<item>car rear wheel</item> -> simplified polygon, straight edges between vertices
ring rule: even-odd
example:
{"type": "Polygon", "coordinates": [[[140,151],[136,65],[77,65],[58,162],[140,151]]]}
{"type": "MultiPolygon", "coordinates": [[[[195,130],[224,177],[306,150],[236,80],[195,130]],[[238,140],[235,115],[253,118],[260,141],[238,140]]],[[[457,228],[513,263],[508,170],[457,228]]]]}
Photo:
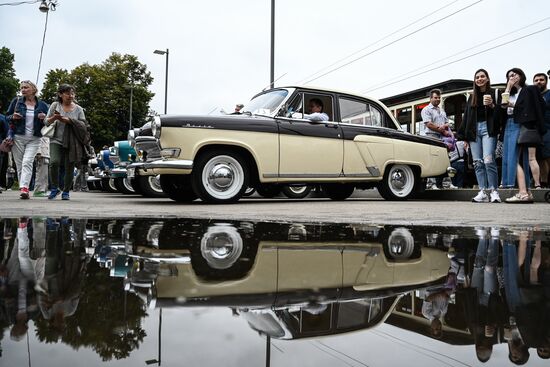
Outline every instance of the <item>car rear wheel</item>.
{"type": "Polygon", "coordinates": [[[382,181],[378,184],[378,190],[383,199],[396,201],[407,200],[413,196],[415,192],[416,182],[418,179],[414,171],[410,166],[397,164],[387,168],[382,181]]]}
{"type": "Polygon", "coordinates": [[[289,198],[295,199],[299,199],[304,198],[309,195],[312,189],[312,186],[306,185],[285,185],[282,189],[283,194],[289,198]]]}
{"type": "Polygon", "coordinates": [[[275,184],[262,184],[257,187],[257,193],[261,196],[265,198],[272,198],[276,196],[281,192],[281,188],[279,185],[275,184]]]}
{"type": "Polygon", "coordinates": [[[192,188],[190,175],[160,175],[160,185],[164,194],[174,201],[179,202],[191,202],[198,198],[197,196],[192,188]]]}
{"type": "Polygon", "coordinates": [[[238,201],[248,187],[248,167],[244,158],[238,152],[231,152],[215,150],[202,154],[197,160],[191,175],[191,179],[194,191],[203,201],[211,203],[230,203],[238,201]]]}
{"type": "Polygon", "coordinates": [[[351,196],[355,188],[354,185],[348,184],[323,184],[323,190],[330,199],[340,201],[344,200],[351,196]]]}
{"type": "Polygon", "coordinates": [[[166,195],[162,187],[161,188],[160,180],[158,175],[153,175],[151,176],[136,176],[135,181],[136,179],[139,187],[138,192],[142,194],[144,197],[155,198],[165,197],[166,195]]]}
{"type": "Polygon", "coordinates": [[[118,192],[125,194],[134,194],[135,192],[131,184],[130,179],[126,178],[115,178],[114,180],[114,184],[118,192]]]}

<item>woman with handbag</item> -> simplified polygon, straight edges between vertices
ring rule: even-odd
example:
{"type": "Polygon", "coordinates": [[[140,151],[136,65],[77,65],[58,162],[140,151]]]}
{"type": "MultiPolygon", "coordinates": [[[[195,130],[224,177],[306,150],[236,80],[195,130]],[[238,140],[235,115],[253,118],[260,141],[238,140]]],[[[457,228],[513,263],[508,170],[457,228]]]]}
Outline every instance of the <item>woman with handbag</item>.
{"type": "Polygon", "coordinates": [[[12,152],[16,165],[19,183],[21,199],[29,199],[29,187],[32,175],[34,159],[40,146],[41,138],[41,130],[44,125],[44,119],[48,110],[48,105],[36,97],[37,91],[37,86],[29,80],[20,82],[20,90],[22,97],[17,97],[12,100],[8,108],[6,118],[14,134],[12,152]]]}
{"type": "Polygon", "coordinates": [[[543,102],[540,92],[536,86],[527,86],[525,73],[520,68],[513,68],[506,73],[508,82],[502,100],[502,107],[507,109],[508,119],[505,130],[504,137],[503,178],[503,186],[511,185],[510,178],[511,164],[516,166],[516,177],[518,188],[518,193],[511,197],[506,199],[506,203],[533,203],[533,198],[529,190],[531,178],[529,173],[532,173],[536,188],[540,186],[540,170],[536,158],[536,147],[541,144],[545,129],[543,115],[543,102]]]}
{"type": "Polygon", "coordinates": [[[468,99],[464,114],[463,121],[458,130],[459,139],[467,141],[471,149],[474,167],[477,181],[480,191],[472,200],[472,202],[485,202],[500,203],[501,200],[497,190],[498,186],[498,172],[496,164],[495,151],[497,138],[500,128],[499,110],[494,110],[497,103],[498,93],[491,87],[489,75],[487,71],[483,69],[478,69],[474,75],[474,85],[473,92],[468,99]]]}
{"type": "Polygon", "coordinates": [[[62,200],[70,200],[69,192],[72,186],[73,182],[75,164],[81,161],[84,153],[84,149],[85,139],[89,140],[88,125],[86,121],[83,108],[75,102],[75,88],[68,84],[61,84],[58,89],[58,100],[51,105],[46,118],[46,124],[48,127],[54,124],[55,129],[50,139],[50,179],[52,187],[48,199],[53,200],[61,193],[60,188],[59,179],[60,165],[64,166],[64,176],[62,194],[62,200]]]}

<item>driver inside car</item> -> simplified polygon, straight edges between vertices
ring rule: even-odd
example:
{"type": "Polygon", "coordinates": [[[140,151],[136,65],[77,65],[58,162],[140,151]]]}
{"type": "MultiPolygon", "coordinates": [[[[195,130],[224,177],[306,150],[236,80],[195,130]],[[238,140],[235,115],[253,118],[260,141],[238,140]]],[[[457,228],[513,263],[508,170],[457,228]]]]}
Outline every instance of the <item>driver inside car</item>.
{"type": "Polygon", "coordinates": [[[329,120],[329,116],[325,113],[323,111],[323,104],[321,100],[317,98],[313,98],[309,101],[308,108],[308,114],[304,114],[304,118],[313,121],[327,121],[329,120]]]}

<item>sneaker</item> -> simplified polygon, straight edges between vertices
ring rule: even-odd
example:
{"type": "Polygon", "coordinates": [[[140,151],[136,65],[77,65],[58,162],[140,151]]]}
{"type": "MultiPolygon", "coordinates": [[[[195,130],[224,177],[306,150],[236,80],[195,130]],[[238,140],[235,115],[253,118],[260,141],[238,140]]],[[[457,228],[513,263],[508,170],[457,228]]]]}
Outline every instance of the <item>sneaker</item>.
{"type": "Polygon", "coordinates": [[[487,195],[484,191],[485,190],[480,190],[476,196],[472,199],[472,202],[481,203],[485,203],[489,202],[489,199],[487,195]]]}
{"type": "Polygon", "coordinates": [[[70,200],[70,196],[69,192],[63,192],[62,195],[62,200],[70,200]]]}
{"type": "Polygon", "coordinates": [[[458,189],[458,187],[454,185],[451,183],[450,185],[449,183],[448,189],[458,189]]]}
{"type": "Polygon", "coordinates": [[[23,199],[28,199],[30,198],[29,193],[29,189],[25,187],[22,187],[20,190],[20,198],[23,199]]]}
{"type": "Polygon", "coordinates": [[[55,188],[54,190],[53,188],[48,196],[48,199],[51,200],[55,199],[60,193],[59,189],[55,188]]]}
{"type": "Polygon", "coordinates": [[[497,191],[495,190],[493,190],[490,195],[490,202],[493,203],[501,203],[502,201],[497,191]]]}
{"type": "Polygon", "coordinates": [[[532,197],[531,199],[528,194],[520,194],[518,193],[513,196],[506,199],[505,202],[508,203],[533,203],[532,197]]]}
{"type": "Polygon", "coordinates": [[[436,185],[434,185],[430,188],[433,190],[440,190],[440,188],[436,185]]]}
{"type": "Polygon", "coordinates": [[[41,191],[34,191],[33,193],[33,197],[43,197],[47,196],[46,193],[47,192],[41,191]]]}

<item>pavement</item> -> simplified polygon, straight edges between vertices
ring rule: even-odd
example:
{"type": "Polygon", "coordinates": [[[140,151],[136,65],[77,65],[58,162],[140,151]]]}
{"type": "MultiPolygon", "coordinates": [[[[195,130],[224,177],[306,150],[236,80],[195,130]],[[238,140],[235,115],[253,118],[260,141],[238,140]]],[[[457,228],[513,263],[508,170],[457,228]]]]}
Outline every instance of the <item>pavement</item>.
{"type": "MultiPolygon", "coordinates": [[[[192,218],[206,219],[318,223],[322,222],[376,224],[453,226],[474,226],[527,227],[537,226],[550,230],[550,204],[543,200],[548,190],[534,190],[536,203],[530,204],[512,204],[474,203],[470,201],[477,191],[464,189],[454,190],[427,190],[422,199],[402,202],[385,201],[374,190],[357,190],[352,197],[344,201],[334,201],[324,198],[310,198],[294,200],[281,198],[269,199],[257,197],[245,198],[235,204],[219,205],[205,204],[199,201],[184,204],[175,202],[169,199],[151,199],[136,195],[127,195],[95,191],[87,192],[71,192],[71,201],[55,200],[51,201],[46,198],[32,198],[28,200],[21,200],[17,191],[6,191],[0,194],[0,217],[40,216],[59,217],[64,216],[86,218],[192,218]]],[[[509,190],[502,190],[500,195],[503,199],[514,194],[509,190]]]]}

